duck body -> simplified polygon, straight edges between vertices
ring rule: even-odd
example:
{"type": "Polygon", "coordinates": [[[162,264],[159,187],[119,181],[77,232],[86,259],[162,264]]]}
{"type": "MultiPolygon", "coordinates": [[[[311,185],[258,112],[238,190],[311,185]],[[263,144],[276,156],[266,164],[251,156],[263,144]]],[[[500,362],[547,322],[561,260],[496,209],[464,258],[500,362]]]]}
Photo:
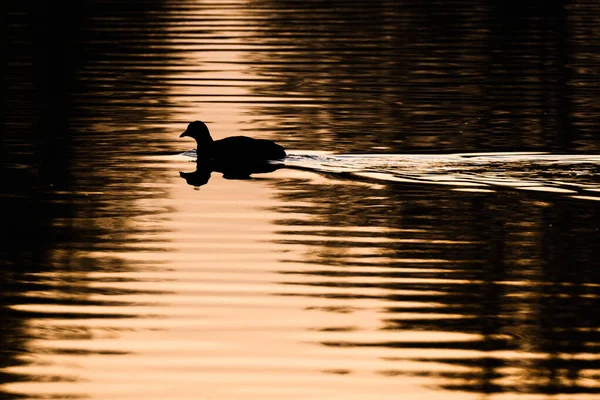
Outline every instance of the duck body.
{"type": "Polygon", "coordinates": [[[211,158],[219,160],[276,160],[285,158],[286,154],[283,147],[269,140],[261,139],[256,139],[244,136],[234,136],[214,141],[210,147],[209,151],[211,158]]]}
{"type": "Polygon", "coordinates": [[[261,139],[256,139],[244,136],[234,136],[214,141],[210,135],[209,130],[203,122],[199,121],[194,121],[188,125],[187,129],[179,137],[189,136],[195,139],[197,143],[197,151],[198,161],[205,160],[213,160],[227,162],[256,162],[272,160],[279,160],[286,157],[286,153],[283,147],[269,140],[261,139]]]}

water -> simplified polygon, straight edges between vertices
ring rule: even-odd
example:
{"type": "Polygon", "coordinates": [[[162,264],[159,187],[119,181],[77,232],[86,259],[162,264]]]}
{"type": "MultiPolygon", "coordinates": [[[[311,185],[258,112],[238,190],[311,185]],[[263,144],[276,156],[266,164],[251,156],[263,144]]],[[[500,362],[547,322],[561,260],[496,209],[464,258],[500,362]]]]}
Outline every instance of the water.
{"type": "Polygon", "coordinates": [[[596,40],[597,4],[586,1],[572,1],[564,8],[539,2],[274,1],[136,2],[131,5],[99,0],[72,7],[11,2],[4,5],[6,38],[3,81],[2,194],[5,227],[0,246],[0,399],[29,399],[419,399],[592,399],[600,396],[600,258],[599,249],[600,203],[596,40]],[[190,141],[177,138],[190,120],[205,120],[215,138],[242,134],[275,140],[285,146],[291,157],[251,179],[226,179],[215,170],[207,182],[182,178],[196,169],[190,141]]]}

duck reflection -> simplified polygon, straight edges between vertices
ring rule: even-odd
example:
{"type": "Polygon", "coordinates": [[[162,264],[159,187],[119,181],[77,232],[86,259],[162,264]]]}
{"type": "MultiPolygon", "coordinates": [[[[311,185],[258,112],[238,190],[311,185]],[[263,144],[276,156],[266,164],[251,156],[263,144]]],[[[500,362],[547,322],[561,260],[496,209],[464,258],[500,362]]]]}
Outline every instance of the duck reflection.
{"type": "Polygon", "coordinates": [[[205,185],[209,182],[212,172],[218,172],[223,174],[223,178],[231,180],[240,180],[251,179],[251,175],[255,174],[268,173],[273,172],[285,166],[281,164],[279,165],[263,161],[244,160],[236,161],[222,161],[199,159],[196,163],[196,170],[192,172],[180,172],[180,176],[191,186],[198,187],[205,185]]]}

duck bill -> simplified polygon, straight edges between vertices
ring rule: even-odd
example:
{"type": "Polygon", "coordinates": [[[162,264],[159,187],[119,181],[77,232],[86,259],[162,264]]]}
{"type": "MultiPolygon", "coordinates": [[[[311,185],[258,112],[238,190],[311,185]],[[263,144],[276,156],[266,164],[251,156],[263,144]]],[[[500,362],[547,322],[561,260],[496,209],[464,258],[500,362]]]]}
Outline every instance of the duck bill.
{"type": "Polygon", "coordinates": [[[179,136],[180,138],[188,136],[187,130],[185,131],[179,136]]]}

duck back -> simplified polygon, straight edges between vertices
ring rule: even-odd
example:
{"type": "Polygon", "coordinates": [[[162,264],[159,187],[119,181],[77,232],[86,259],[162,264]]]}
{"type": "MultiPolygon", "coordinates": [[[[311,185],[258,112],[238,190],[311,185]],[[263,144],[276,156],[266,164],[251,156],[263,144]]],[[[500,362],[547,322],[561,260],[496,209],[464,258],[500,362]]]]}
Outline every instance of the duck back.
{"type": "Polygon", "coordinates": [[[218,140],[213,142],[210,153],[211,158],[225,160],[276,160],[285,158],[286,154],[283,147],[269,140],[252,138],[243,136],[234,136],[218,140]]]}

